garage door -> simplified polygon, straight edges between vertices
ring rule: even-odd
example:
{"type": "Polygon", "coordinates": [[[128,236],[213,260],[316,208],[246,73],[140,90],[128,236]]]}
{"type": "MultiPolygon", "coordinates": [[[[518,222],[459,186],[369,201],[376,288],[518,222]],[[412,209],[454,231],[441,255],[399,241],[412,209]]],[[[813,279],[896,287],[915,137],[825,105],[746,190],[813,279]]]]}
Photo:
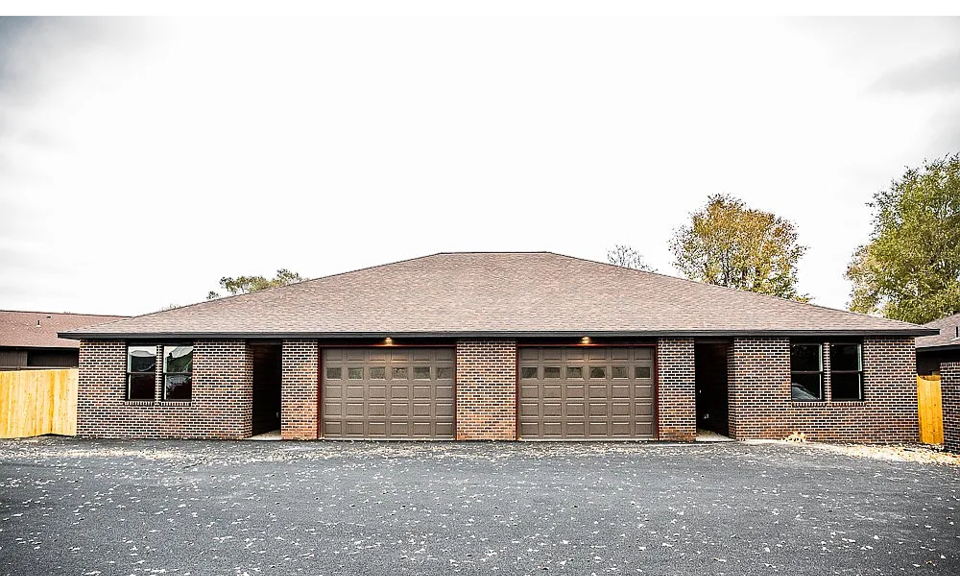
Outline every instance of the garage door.
{"type": "Polygon", "coordinates": [[[519,405],[520,437],[527,439],[645,439],[654,437],[653,348],[599,347],[595,348],[521,348],[519,357],[520,399],[519,405]]]}
{"type": "Polygon", "coordinates": [[[454,350],[445,348],[384,348],[366,349],[325,349],[322,358],[322,381],[321,392],[323,437],[332,438],[437,438],[452,439],[454,435],[454,350]]]}

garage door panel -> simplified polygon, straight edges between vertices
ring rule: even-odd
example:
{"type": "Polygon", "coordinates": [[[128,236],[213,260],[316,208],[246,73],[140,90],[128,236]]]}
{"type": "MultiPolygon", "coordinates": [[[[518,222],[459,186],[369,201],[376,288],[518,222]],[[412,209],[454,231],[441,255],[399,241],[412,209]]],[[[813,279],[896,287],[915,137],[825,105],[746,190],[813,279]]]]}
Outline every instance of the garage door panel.
{"type": "Polygon", "coordinates": [[[520,349],[519,430],[521,438],[653,438],[653,414],[655,405],[652,373],[654,353],[651,347],[597,347],[526,347],[520,349]]]}
{"type": "Polygon", "coordinates": [[[321,387],[323,436],[333,438],[453,438],[455,433],[454,352],[452,348],[383,348],[324,349],[322,359],[323,368],[321,387]]]}

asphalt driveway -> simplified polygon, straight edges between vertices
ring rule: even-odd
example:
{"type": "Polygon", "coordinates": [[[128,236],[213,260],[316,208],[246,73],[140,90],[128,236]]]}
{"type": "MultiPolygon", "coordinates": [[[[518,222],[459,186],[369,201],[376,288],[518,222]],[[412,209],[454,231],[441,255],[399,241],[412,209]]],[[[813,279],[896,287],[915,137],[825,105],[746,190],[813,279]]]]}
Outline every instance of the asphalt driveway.
{"type": "Polygon", "coordinates": [[[678,446],[657,444],[339,443],[90,441],[46,437],[35,441],[0,441],[0,574],[196,574],[661,574],[960,574],[960,468],[926,463],[878,460],[825,451],[812,446],[734,443],[678,446]]]}

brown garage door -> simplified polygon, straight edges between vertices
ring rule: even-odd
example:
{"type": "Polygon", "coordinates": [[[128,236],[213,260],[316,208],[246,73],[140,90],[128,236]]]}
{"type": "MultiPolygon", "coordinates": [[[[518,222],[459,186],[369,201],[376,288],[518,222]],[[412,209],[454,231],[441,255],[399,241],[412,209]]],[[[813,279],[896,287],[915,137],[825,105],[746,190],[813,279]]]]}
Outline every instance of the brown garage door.
{"type": "Polygon", "coordinates": [[[519,357],[520,417],[520,437],[527,439],[603,439],[610,438],[641,439],[654,438],[653,348],[601,347],[585,348],[521,348],[519,357]]]}
{"type": "Polygon", "coordinates": [[[454,350],[445,348],[324,349],[322,360],[322,434],[329,438],[431,438],[452,439],[454,435],[454,350]]]}

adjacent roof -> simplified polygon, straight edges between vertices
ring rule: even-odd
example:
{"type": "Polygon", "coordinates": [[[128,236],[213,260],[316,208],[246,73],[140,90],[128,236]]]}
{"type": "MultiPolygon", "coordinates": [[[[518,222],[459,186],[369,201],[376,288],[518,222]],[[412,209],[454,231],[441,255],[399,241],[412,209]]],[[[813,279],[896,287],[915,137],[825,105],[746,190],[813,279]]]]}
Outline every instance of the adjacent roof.
{"type": "Polygon", "coordinates": [[[302,337],[522,336],[569,335],[584,336],[799,334],[859,334],[924,335],[931,331],[908,323],[867,316],[545,252],[531,253],[444,253],[341,274],[66,332],[68,338],[209,337],[302,337]]]}
{"type": "Polygon", "coordinates": [[[926,324],[923,326],[935,329],[939,332],[935,335],[927,336],[917,338],[916,345],[918,349],[930,350],[931,349],[945,349],[956,348],[960,349],[960,338],[958,338],[958,327],[960,327],[960,312],[926,324]]]}
{"type": "Polygon", "coordinates": [[[65,313],[15,311],[0,311],[0,346],[11,347],[28,347],[79,348],[79,343],[74,340],[62,339],[57,336],[59,332],[112,321],[128,317],[120,316],[90,315],[65,313]]]}

